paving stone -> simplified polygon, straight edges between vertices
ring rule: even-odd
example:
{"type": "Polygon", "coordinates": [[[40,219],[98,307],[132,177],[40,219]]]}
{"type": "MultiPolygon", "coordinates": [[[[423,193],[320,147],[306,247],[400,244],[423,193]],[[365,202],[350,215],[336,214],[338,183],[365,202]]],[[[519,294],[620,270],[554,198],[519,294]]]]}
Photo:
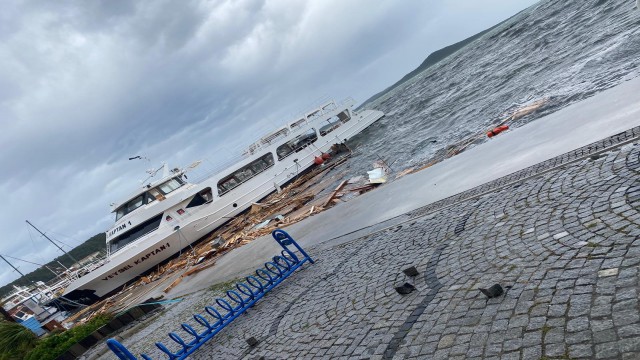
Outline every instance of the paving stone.
{"type": "Polygon", "coordinates": [[[606,269],[598,271],[598,275],[599,277],[603,277],[614,276],[618,274],[618,268],[609,268],[611,269],[606,269]]]}
{"type": "Polygon", "coordinates": [[[618,350],[623,353],[638,352],[640,352],[640,339],[636,338],[627,338],[618,341],[618,350]]]}
{"type": "Polygon", "coordinates": [[[608,329],[612,329],[614,326],[613,321],[610,319],[596,319],[591,321],[590,325],[593,332],[597,333],[608,329]]]}
{"type": "Polygon", "coordinates": [[[525,360],[538,360],[542,358],[542,347],[543,346],[540,345],[536,346],[528,347],[522,350],[522,359],[525,360]]]}
{"type": "MultiPolygon", "coordinates": [[[[638,309],[640,248],[640,209],[640,145],[628,144],[624,151],[611,151],[597,160],[567,164],[569,157],[560,157],[506,177],[413,211],[402,216],[413,221],[385,227],[343,244],[328,243],[304,249],[319,261],[294,274],[258,303],[247,316],[242,316],[190,357],[194,359],[228,358],[251,359],[311,358],[428,359],[530,359],[553,358],[640,359],[640,316],[638,309]],[[414,265],[421,273],[414,281],[417,290],[405,297],[393,292],[392,283],[400,281],[401,269],[414,265]],[[488,300],[476,289],[496,283],[512,286],[504,295],[488,300]],[[244,341],[249,336],[261,341],[255,348],[249,348],[244,341]]],[[[123,341],[135,353],[146,352],[153,358],[163,358],[153,344],[157,341],[167,342],[167,332],[179,330],[175,320],[188,321],[223,293],[206,290],[184,297],[183,301],[167,306],[162,316],[123,341]]],[[[591,150],[585,148],[571,159],[589,155],[591,150]]]]}
{"type": "Polygon", "coordinates": [[[546,344],[545,347],[544,352],[545,356],[550,357],[559,357],[564,355],[566,351],[566,347],[565,344],[559,343],[555,343],[557,344],[546,344]]]}
{"type": "Polygon", "coordinates": [[[610,342],[608,343],[599,344],[595,346],[595,359],[604,359],[619,356],[618,344],[615,342],[610,342]]]}
{"type": "Polygon", "coordinates": [[[640,352],[633,352],[629,353],[623,353],[622,355],[622,359],[625,360],[635,360],[640,359],[640,352]]]}
{"type": "Polygon", "coordinates": [[[622,326],[636,323],[640,322],[640,315],[637,310],[627,310],[619,312],[613,312],[613,321],[616,326],[622,326]]]}
{"type": "Polygon", "coordinates": [[[436,348],[440,349],[447,348],[452,346],[455,340],[455,335],[446,335],[441,338],[438,344],[438,347],[436,348]]]}
{"type": "Polygon", "coordinates": [[[623,338],[632,337],[640,337],[640,324],[634,324],[630,325],[622,326],[616,329],[619,337],[623,338]]]}
{"type": "Polygon", "coordinates": [[[569,352],[568,354],[570,358],[589,358],[593,357],[592,345],[588,344],[577,344],[575,345],[569,345],[569,352]]]}
{"type": "Polygon", "coordinates": [[[587,330],[589,327],[589,319],[586,317],[578,317],[580,318],[575,318],[568,321],[566,326],[566,330],[571,333],[587,330]]]}
{"type": "Polygon", "coordinates": [[[569,235],[569,233],[565,231],[554,235],[553,237],[555,240],[559,240],[569,235]]]}
{"type": "Polygon", "coordinates": [[[605,330],[597,332],[593,332],[592,334],[593,340],[597,343],[603,343],[615,341],[617,338],[616,333],[614,329],[607,329],[609,330],[605,330]]]}

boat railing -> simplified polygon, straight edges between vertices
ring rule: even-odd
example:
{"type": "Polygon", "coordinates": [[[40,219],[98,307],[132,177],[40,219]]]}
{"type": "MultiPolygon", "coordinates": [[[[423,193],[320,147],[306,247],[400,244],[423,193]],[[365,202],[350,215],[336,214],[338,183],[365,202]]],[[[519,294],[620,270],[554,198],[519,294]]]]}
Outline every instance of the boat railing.
{"type": "MultiPolygon", "coordinates": [[[[348,108],[356,104],[355,100],[351,97],[347,97],[338,103],[330,97],[326,97],[318,101],[314,107],[306,107],[307,111],[301,113],[296,117],[293,117],[298,120],[288,124],[290,130],[283,136],[277,138],[279,139],[293,138],[299,135],[311,126],[310,123],[311,119],[309,119],[305,116],[317,110],[316,116],[324,116],[330,113],[334,113],[342,108],[348,108]],[[294,123],[298,126],[292,127],[294,123]]],[[[229,158],[222,163],[215,165],[200,173],[192,172],[191,178],[193,183],[198,183],[210,178],[234,165],[246,158],[256,153],[264,148],[272,145],[274,139],[264,144],[262,140],[277,132],[277,130],[262,137],[251,143],[241,155],[236,156],[229,158]]],[[[211,163],[208,159],[204,159],[208,162],[211,163]]]]}
{"type": "Polygon", "coordinates": [[[264,146],[269,146],[275,140],[292,136],[292,133],[309,125],[309,121],[335,111],[338,107],[336,101],[329,97],[324,97],[311,106],[305,108],[306,110],[293,117],[294,121],[289,121],[283,126],[277,130],[263,136],[256,141],[252,142],[244,153],[249,155],[253,155],[264,146]],[[282,136],[271,138],[271,136],[278,133],[284,129],[290,129],[282,136]]]}
{"type": "Polygon", "coordinates": [[[229,158],[223,162],[215,163],[211,161],[207,158],[204,158],[204,162],[210,165],[207,169],[203,168],[197,170],[193,170],[188,173],[189,178],[190,182],[197,184],[216,175],[222,171],[225,170],[241,161],[250,155],[238,155],[229,158]]]}
{"type": "Polygon", "coordinates": [[[355,106],[356,102],[356,100],[355,99],[351,97],[348,97],[344,99],[339,103],[343,106],[346,107],[350,107],[355,106]]]}

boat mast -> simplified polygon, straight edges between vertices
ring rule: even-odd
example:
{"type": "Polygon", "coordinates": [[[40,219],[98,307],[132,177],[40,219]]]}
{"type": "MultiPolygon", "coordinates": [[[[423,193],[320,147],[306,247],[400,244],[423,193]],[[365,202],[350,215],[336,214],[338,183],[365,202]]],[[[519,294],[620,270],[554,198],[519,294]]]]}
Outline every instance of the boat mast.
{"type": "MultiPolygon", "coordinates": [[[[58,276],[58,274],[46,265],[41,264],[18,258],[12,256],[6,255],[5,256],[9,258],[10,258],[24,262],[31,264],[40,266],[45,268],[51,272],[56,276],[58,276]]],[[[2,255],[0,255],[4,260],[8,262],[2,255]]],[[[61,265],[59,262],[58,263],[61,265]]]]}
{"type": "Polygon", "coordinates": [[[27,220],[25,220],[27,224],[34,228],[37,231],[49,241],[53,244],[60,250],[68,256],[73,262],[74,263],[75,263],[79,262],[75,259],[68,253],[64,250],[57,244],[51,239],[27,220]]]}
{"type": "Polygon", "coordinates": [[[0,258],[6,262],[8,264],[16,271],[22,276],[24,277],[25,275],[21,272],[12,264],[7,260],[4,256],[0,255],[0,258]]]}

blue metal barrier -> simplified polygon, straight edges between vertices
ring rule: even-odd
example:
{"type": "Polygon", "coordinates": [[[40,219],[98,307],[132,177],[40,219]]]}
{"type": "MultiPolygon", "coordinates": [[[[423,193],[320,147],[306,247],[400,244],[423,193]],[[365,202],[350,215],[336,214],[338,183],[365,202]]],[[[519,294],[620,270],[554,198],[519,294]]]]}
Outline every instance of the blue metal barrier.
{"type": "MultiPolygon", "coordinates": [[[[262,268],[256,270],[256,275],[246,276],[246,282],[240,282],[235,285],[237,290],[230,290],[226,292],[226,298],[216,298],[215,303],[227,313],[223,314],[211,305],[204,308],[205,312],[214,320],[212,324],[205,316],[198,314],[193,315],[194,320],[204,329],[199,332],[187,323],[181,323],[182,329],[193,338],[189,341],[184,340],[174,332],[168,334],[169,338],[177,344],[179,349],[173,352],[161,342],[157,342],[156,346],[163,352],[168,355],[170,360],[184,359],[221,331],[221,330],[249,308],[306,262],[315,263],[312,259],[297,243],[289,234],[282,230],[277,229],[272,232],[273,237],[283,249],[281,255],[277,255],[262,268]],[[301,257],[295,254],[295,249],[299,252],[301,257]],[[293,251],[289,249],[290,244],[294,247],[293,251]]],[[[107,340],[108,347],[122,360],[138,360],[126,347],[116,340],[112,338],[107,340]]],[[[140,354],[144,360],[152,360],[147,354],[140,354]]]]}

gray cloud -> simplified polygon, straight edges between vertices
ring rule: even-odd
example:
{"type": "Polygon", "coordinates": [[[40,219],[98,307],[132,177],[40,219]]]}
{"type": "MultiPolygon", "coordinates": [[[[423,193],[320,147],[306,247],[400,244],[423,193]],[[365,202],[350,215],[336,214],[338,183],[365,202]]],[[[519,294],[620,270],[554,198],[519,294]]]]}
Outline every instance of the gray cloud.
{"type": "MultiPolygon", "coordinates": [[[[325,95],[366,99],[417,66],[430,52],[486,28],[534,2],[493,0],[484,9],[467,1],[333,1],[258,0],[129,2],[111,1],[81,2],[24,1],[4,4],[0,17],[0,156],[2,208],[0,252],[26,258],[50,259],[59,254],[56,249],[37,237],[32,244],[23,221],[29,219],[51,233],[70,235],[78,243],[110,226],[109,204],[133,190],[148,164],[127,161],[128,156],[144,154],[158,164],[162,159],[181,166],[204,157],[211,163],[222,161],[239,152],[243,145],[325,95]]],[[[18,277],[3,267],[2,284],[18,277]]],[[[21,269],[28,272],[35,267],[22,264],[21,269]]]]}

